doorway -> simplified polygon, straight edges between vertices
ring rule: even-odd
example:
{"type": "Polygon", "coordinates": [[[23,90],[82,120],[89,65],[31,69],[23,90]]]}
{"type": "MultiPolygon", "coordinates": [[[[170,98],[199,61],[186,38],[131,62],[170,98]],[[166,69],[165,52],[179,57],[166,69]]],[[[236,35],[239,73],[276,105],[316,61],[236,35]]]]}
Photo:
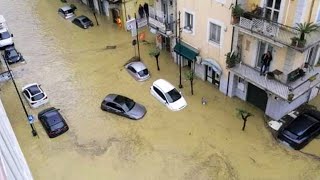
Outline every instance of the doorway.
{"type": "Polygon", "coordinates": [[[311,67],[315,65],[317,56],[318,55],[319,45],[315,45],[317,46],[312,47],[309,51],[306,63],[309,63],[307,64],[311,66],[311,67]]]}
{"type": "Polygon", "coordinates": [[[266,92],[265,91],[250,83],[248,83],[247,97],[247,101],[260,109],[264,112],[265,112],[268,100],[268,97],[266,92]]]}
{"type": "Polygon", "coordinates": [[[262,64],[261,61],[263,54],[264,54],[268,51],[270,51],[273,57],[272,51],[273,53],[273,47],[268,43],[261,41],[259,41],[258,46],[258,50],[256,60],[256,68],[259,69],[260,69],[262,64]]]}
{"type": "Polygon", "coordinates": [[[205,72],[205,80],[219,87],[220,81],[220,75],[216,72],[213,70],[213,68],[207,65],[205,67],[206,71],[205,72]]]}

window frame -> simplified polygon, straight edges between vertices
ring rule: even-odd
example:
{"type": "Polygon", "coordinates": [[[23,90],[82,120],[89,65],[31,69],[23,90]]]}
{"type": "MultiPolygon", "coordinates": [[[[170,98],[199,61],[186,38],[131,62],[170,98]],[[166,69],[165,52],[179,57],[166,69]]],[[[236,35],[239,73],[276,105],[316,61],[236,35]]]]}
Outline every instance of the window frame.
{"type": "Polygon", "coordinates": [[[195,33],[195,26],[196,28],[195,21],[195,13],[191,11],[185,9],[184,11],[183,22],[183,32],[194,35],[195,33]],[[186,14],[188,14],[192,16],[192,26],[190,30],[186,28],[187,26],[186,22],[187,22],[186,18],[186,14]]]}
{"type": "Polygon", "coordinates": [[[225,25],[222,21],[210,18],[208,18],[207,27],[207,42],[211,45],[217,48],[223,48],[224,36],[224,32],[226,32],[226,27],[225,25]],[[210,39],[210,25],[213,24],[220,26],[221,30],[220,31],[220,42],[218,43],[211,40],[210,39]]]}
{"type": "Polygon", "coordinates": [[[222,32],[221,34],[222,27],[219,25],[212,22],[209,22],[209,38],[208,40],[213,43],[220,44],[221,42],[221,36],[222,32]],[[211,32],[213,32],[212,28],[210,28],[215,26],[219,28],[220,28],[220,32],[218,33],[217,32],[217,28],[214,33],[216,34],[216,36],[219,34],[219,41],[214,40],[213,37],[211,40],[211,34],[212,36],[211,32]]]}

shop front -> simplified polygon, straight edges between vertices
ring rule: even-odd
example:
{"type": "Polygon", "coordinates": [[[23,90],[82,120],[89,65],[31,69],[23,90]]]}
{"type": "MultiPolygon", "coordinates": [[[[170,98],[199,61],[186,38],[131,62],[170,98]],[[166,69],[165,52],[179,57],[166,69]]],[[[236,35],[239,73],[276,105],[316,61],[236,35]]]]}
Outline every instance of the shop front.
{"type": "Polygon", "coordinates": [[[205,68],[204,69],[204,80],[209,82],[210,83],[214,84],[215,86],[219,87],[220,83],[220,78],[222,73],[222,69],[218,63],[215,60],[211,59],[203,59],[201,62],[201,66],[202,64],[205,68]]]}

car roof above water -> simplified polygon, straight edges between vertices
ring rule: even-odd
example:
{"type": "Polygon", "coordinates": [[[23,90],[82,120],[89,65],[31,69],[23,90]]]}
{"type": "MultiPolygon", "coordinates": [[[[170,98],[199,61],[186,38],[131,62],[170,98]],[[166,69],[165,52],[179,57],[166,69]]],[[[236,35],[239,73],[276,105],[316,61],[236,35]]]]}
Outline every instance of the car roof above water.
{"type": "Polygon", "coordinates": [[[153,85],[161,88],[164,92],[168,92],[175,88],[172,84],[167,81],[163,79],[160,79],[156,80],[153,84],[153,85]]]}
{"type": "Polygon", "coordinates": [[[141,62],[131,62],[129,65],[133,67],[135,70],[139,72],[140,71],[146,69],[146,66],[141,62]]]}
{"type": "Polygon", "coordinates": [[[73,9],[69,6],[64,6],[59,8],[64,11],[72,10],[73,9]]]}

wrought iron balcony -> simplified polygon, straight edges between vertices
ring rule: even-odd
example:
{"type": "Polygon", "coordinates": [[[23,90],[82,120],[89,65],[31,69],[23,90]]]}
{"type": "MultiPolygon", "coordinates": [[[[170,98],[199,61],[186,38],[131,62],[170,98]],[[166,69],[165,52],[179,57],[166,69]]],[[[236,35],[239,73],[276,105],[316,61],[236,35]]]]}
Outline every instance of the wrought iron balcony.
{"type": "Polygon", "coordinates": [[[239,64],[229,70],[233,72],[240,77],[244,78],[247,81],[267,91],[272,93],[281,98],[290,102],[294,100],[302,95],[306,92],[320,83],[320,67],[315,67],[314,69],[306,71],[305,75],[294,81],[286,84],[279,81],[275,79],[270,79],[265,76],[260,76],[260,72],[248,65],[244,64],[239,64]],[[290,96],[290,94],[294,94],[292,98],[290,96]]]}
{"type": "Polygon", "coordinates": [[[265,38],[267,38],[273,41],[289,47],[294,49],[300,52],[303,52],[312,47],[316,44],[320,42],[320,33],[319,31],[313,32],[308,35],[306,35],[306,43],[304,46],[300,46],[291,39],[294,38],[298,38],[300,34],[298,30],[295,28],[284,25],[273,21],[267,20],[265,18],[253,15],[249,13],[245,13],[245,15],[241,17],[239,22],[234,24],[236,26],[242,29],[246,32],[254,34],[257,34],[265,38]]]}

